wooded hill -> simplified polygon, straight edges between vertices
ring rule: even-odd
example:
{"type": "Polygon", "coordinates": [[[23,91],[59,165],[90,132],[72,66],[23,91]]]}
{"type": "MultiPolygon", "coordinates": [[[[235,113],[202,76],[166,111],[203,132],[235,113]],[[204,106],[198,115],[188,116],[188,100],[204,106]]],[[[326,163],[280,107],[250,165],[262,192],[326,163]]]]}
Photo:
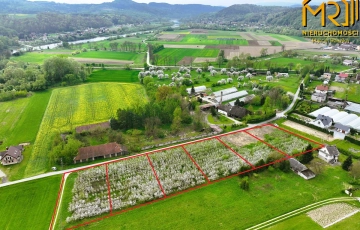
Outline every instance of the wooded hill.
{"type": "Polygon", "coordinates": [[[173,5],[165,3],[149,3],[151,4],[138,3],[131,0],[114,0],[113,2],[98,4],[71,4],[37,1],[33,2],[25,0],[0,0],[1,7],[0,9],[0,13],[5,14],[15,13],[22,14],[34,14],[42,12],[72,13],[80,14],[89,13],[93,14],[102,13],[106,13],[127,14],[131,13],[144,14],[149,16],[175,18],[179,18],[192,17],[203,13],[216,12],[224,8],[225,7],[220,7],[205,5],[194,4],[180,5],[173,5]]]}

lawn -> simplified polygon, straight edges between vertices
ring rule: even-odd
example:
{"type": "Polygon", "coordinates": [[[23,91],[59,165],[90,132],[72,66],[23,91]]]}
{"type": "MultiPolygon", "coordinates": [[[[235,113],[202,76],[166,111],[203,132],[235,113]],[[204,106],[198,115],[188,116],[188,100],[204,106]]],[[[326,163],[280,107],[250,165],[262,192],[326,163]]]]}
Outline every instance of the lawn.
{"type": "Polygon", "coordinates": [[[51,220],[57,197],[61,176],[59,175],[17,184],[0,188],[0,204],[1,202],[0,211],[0,229],[48,229],[51,220]]]}
{"type": "Polygon", "coordinates": [[[215,117],[211,115],[213,114],[208,114],[207,119],[208,117],[208,121],[212,124],[221,125],[225,124],[223,125],[230,125],[234,123],[234,122],[229,119],[226,117],[222,115],[219,115],[219,117],[215,117]]]}
{"type": "Polygon", "coordinates": [[[285,174],[276,170],[264,172],[255,175],[250,178],[250,192],[245,192],[239,188],[239,179],[236,177],[209,185],[205,187],[192,191],[143,207],[112,217],[105,219],[100,222],[88,225],[85,229],[112,229],[121,227],[121,229],[161,229],[243,229],[254,225],[314,202],[333,197],[341,196],[341,190],[344,189],[343,182],[347,182],[350,178],[340,167],[329,167],[314,179],[307,181],[291,172],[285,174]]]}
{"type": "Polygon", "coordinates": [[[26,148],[24,152],[24,159],[21,164],[9,166],[0,166],[0,169],[7,175],[9,180],[15,180],[23,178],[26,165],[29,161],[32,144],[34,144],[36,136],[38,131],[49,100],[51,95],[51,91],[46,91],[44,92],[34,93],[31,97],[22,99],[15,100],[8,102],[0,102],[0,121],[2,125],[0,132],[0,140],[5,141],[0,147],[3,150],[6,146],[15,145],[26,142],[30,142],[31,146],[26,148]]]}
{"type": "Polygon", "coordinates": [[[128,108],[126,107],[141,105],[147,102],[147,97],[144,88],[140,85],[121,83],[96,83],[64,88],[60,88],[53,90],[48,106],[45,113],[31,153],[30,160],[31,164],[26,165],[25,177],[32,176],[50,170],[50,163],[48,154],[52,141],[52,137],[62,132],[72,131],[76,126],[104,121],[109,119],[114,116],[119,108],[128,108]]]}
{"type": "Polygon", "coordinates": [[[119,70],[96,70],[88,77],[87,82],[93,82],[91,83],[98,82],[116,82],[135,83],[139,83],[138,74],[140,71],[119,70]]]}
{"type": "Polygon", "coordinates": [[[293,77],[283,78],[279,79],[281,80],[277,80],[269,82],[261,82],[261,84],[267,85],[273,87],[279,86],[285,90],[286,91],[295,94],[299,86],[302,79],[301,78],[296,76],[291,76],[293,77]]]}
{"type": "Polygon", "coordinates": [[[337,87],[335,95],[336,98],[345,99],[347,94],[347,96],[349,101],[355,102],[356,103],[360,103],[360,85],[352,83],[346,84],[348,83],[331,82],[331,86],[333,87],[337,87]]]}
{"type": "Polygon", "coordinates": [[[171,48],[166,48],[156,53],[156,55],[159,55],[159,60],[157,64],[160,65],[175,65],[185,57],[193,57],[193,62],[196,57],[202,57],[207,58],[205,57],[211,58],[215,58],[219,55],[219,50],[217,49],[191,49],[171,48]]]}

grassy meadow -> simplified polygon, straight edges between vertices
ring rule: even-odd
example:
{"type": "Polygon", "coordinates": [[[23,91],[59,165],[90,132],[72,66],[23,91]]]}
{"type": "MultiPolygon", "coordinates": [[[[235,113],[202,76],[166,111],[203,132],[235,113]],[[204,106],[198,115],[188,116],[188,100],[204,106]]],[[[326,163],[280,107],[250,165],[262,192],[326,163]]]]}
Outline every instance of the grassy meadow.
{"type": "Polygon", "coordinates": [[[0,188],[0,217],[0,229],[6,229],[10,230],[15,229],[48,229],[52,216],[56,201],[61,179],[60,175],[54,176],[21,183],[5,187],[0,188]]]}
{"type": "Polygon", "coordinates": [[[42,64],[46,59],[57,56],[66,57],[72,56],[71,55],[71,50],[68,50],[68,53],[63,53],[65,52],[60,53],[54,52],[38,52],[40,51],[27,52],[20,56],[16,57],[11,57],[11,60],[23,62],[27,63],[42,64]]]}
{"type": "Polygon", "coordinates": [[[192,49],[172,48],[166,48],[156,53],[160,57],[158,63],[158,65],[176,65],[185,57],[193,57],[194,60],[196,57],[211,58],[216,58],[218,55],[220,50],[218,49],[192,49]],[[169,58],[168,62],[167,58],[169,58]]]}
{"type": "Polygon", "coordinates": [[[200,35],[196,34],[187,34],[179,41],[171,41],[159,40],[154,43],[158,43],[174,44],[195,45],[232,45],[247,46],[248,44],[247,40],[243,39],[240,35],[233,35],[203,34],[200,35]]]}
{"type": "Polygon", "coordinates": [[[145,55],[144,53],[142,54],[131,52],[126,52],[108,51],[86,51],[88,52],[83,52],[79,54],[73,56],[73,57],[78,58],[90,58],[105,59],[124,60],[134,61],[135,63],[139,64],[143,63],[143,62],[145,55]]]}
{"type": "Polygon", "coordinates": [[[147,103],[147,97],[144,89],[141,85],[129,84],[98,83],[94,84],[88,84],[71,87],[54,89],[52,93],[51,97],[34,144],[30,158],[30,164],[26,165],[25,174],[24,176],[27,177],[48,171],[50,169],[48,152],[51,146],[52,140],[54,135],[59,135],[59,133],[73,130],[76,126],[104,121],[108,120],[113,116],[119,108],[125,108],[142,104],[147,103]]]}
{"type": "MultiPolygon", "coordinates": [[[[350,176],[339,167],[331,167],[327,166],[324,172],[321,173],[311,180],[307,181],[292,172],[286,173],[275,170],[268,171],[253,175],[250,179],[250,189],[248,192],[240,189],[239,184],[240,180],[236,177],[209,185],[205,187],[192,191],[130,211],[103,220],[86,226],[86,229],[112,229],[116,228],[127,229],[163,229],[244,229],[277,216],[317,201],[330,198],[343,196],[340,190],[344,189],[344,182],[350,181],[350,176]]],[[[74,225],[79,224],[80,222],[71,224],[74,225]]]]}
{"type": "Polygon", "coordinates": [[[139,83],[138,74],[141,71],[125,70],[96,70],[88,77],[87,82],[91,83],[100,82],[116,82],[135,83],[139,83]]]}

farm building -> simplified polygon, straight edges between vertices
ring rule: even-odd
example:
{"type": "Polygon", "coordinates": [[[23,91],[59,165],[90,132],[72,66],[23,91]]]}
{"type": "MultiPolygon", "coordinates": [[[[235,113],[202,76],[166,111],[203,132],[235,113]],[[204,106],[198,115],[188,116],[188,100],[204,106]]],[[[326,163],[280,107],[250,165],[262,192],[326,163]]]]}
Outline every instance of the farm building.
{"type": "Polygon", "coordinates": [[[326,129],[331,127],[333,123],[333,119],[330,117],[322,115],[319,114],[316,119],[310,122],[309,123],[318,127],[326,129]]]}
{"type": "Polygon", "coordinates": [[[321,159],[327,162],[328,163],[336,163],[338,160],[340,154],[336,146],[326,146],[320,149],[319,148],[318,157],[321,159]]]}
{"type": "Polygon", "coordinates": [[[312,101],[319,102],[324,102],[326,99],[326,94],[317,93],[313,93],[315,94],[312,94],[311,99],[312,101]]]}
{"type": "Polygon", "coordinates": [[[226,113],[229,113],[233,106],[232,106],[229,104],[225,105],[219,105],[217,108],[217,109],[222,111],[226,113]]]}
{"type": "Polygon", "coordinates": [[[351,60],[344,60],[343,63],[343,65],[347,66],[351,66],[353,63],[353,61],[351,60]]]}
{"type": "Polygon", "coordinates": [[[242,107],[238,106],[233,106],[229,112],[228,111],[228,116],[231,117],[235,117],[240,119],[244,117],[250,113],[248,110],[242,107]]]}
{"type": "Polygon", "coordinates": [[[75,128],[76,132],[76,133],[89,132],[99,129],[109,129],[110,127],[110,122],[108,121],[106,122],[100,123],[87,125],[81,126],[79,126],[75,128]]]}
{"type": "Polygon", "coordinates": [[[329,87],[328,86],[320,85],[316,87],[315,92],[318,93],[323,94],[327,94],[327,92],[329,89],[329,87]]]}
{"type": "Polygon", "coordinates": [[[78,150],[78,154],[74,159],[74,163],[79,163],[91,160],[93,160],[101,158],[108,158],[127,154],[128,153],[127,148],[123,145],[117,144],[116,142],[112,142],[114,143],[111,143],[100,145],[95,146],[83,147],[78,150]]]}
{"type": "Polygon", "coordinates": [[[239,98],[244,97],[248,95],[248,92],[245,90],[237,92],[234,93],[231,93],[226,95],[220,96],[215,98],[216,101],[218,102],[222,101],[223,102],[228,101],[239,98]]]}
{"type": "Polygon", "coordinates": [[[24,149],[23,150],[23,146],[10,146],[6,151],[2,152],[0,152],[0,156],[1,164],[4,165],[11,165],[20,163],[23,159],[23,157],[22,153],[24,149]]]}
{"type": "Polygon", "coordinates": [[[360,119],[357,115],[353,114],[350,114],[344,111],[340,111],[336,109],[330,109],[329,111],[329,107],[324,107],[322,108],[317,110],[309,114],[309,115],[313,116],[317,114],[319,115],[323,115],[332,118],[332,119],[335,124],[339,124],[343,126],[346,126],[353,129],[360,130],[360,119]]]}
{"type": "Polygon", "coordinates": [[[329,111],[332,110],[328,107],[323,107],[319,109],[310,113],[309,115],[315,117],[316,117],[320,114],[324,114],[325,115],[324,113],[329,111]]]}
{"type": "Polygon", "coordinates": [[[349,102],[349,105],[345,107],[344,111],[345,110],[351,112],[357,113],[360,114],[360,104],[349,102]]]}
{"type": "MultiPolygon", "coordinates": [[[[194,87],[195,93],[201,93],[206,91],[206,86],[197,86],[199,87],[194,87]]],[[[188,94],[191,94],[191,88],[187,88],[186,90],[188,94]]]]}
{"type": "Polygon", "coordinates": [[[220,91],[217,91],[211,94],[216,98],[221,96],[221,93],[223,93],[223,97],[225,95],[231,94],[239,91],[237,89],[236,87],[232,87],[232,88],[225,89],[220,91]]]}
{"type": "Polygon", "coordinates": [[[293,158],[290,158],[289,160],[290,164],[290,168],[297,174],[306,180],[311,179],[315,177],[315,173],[313,172],[304,165],[297,160],[293,158]]]}
{"type": "MultiPolygon", "coordinates": [[[[240,102],[244,102],[244,104],[246,104],[250,102],[255,96],[256,95],[253,94],[246,96],[239,99],[240,102]]],[[[236,100],[229,102],[230,105],[234,106],[236,101],[236,100]]]]}
{"type": "Polygon", "coordinates": [[[212,108],[210,107],[215,107],[215,105],[213,104],[202,104],[204,105],[200,105],[200,110],[205,111],[209,110],[212,108]]]}

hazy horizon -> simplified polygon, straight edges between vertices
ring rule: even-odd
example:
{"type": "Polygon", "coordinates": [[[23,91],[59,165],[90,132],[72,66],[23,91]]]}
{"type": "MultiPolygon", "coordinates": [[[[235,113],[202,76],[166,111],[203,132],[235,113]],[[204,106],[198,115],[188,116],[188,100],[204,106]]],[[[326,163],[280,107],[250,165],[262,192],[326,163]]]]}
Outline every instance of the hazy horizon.
{"type": "MultiPolygon", "coordinates": [[[[285,5],[289,5],[302,4],[302,0],[259,0],[255,1],[247,0],[222,0],[220,4],[218,0],[133,0],[134,2],[143,3],[157,2],[158,3],[181,4],[198,4],[218,6],[230,6],[236,4],[248,4],[267,5],[271,5],[271,3],[273,3],[277,5],[281,4],[285,5]]],[[[35,1],[45,1],[61,3],[74,4],[100,4],[106,2],[111,2],[114,0],[32,0],[35,1]]],[[[311,3],[317,3],[322,2],[321,0],[312,0],[311,3]]]]}

